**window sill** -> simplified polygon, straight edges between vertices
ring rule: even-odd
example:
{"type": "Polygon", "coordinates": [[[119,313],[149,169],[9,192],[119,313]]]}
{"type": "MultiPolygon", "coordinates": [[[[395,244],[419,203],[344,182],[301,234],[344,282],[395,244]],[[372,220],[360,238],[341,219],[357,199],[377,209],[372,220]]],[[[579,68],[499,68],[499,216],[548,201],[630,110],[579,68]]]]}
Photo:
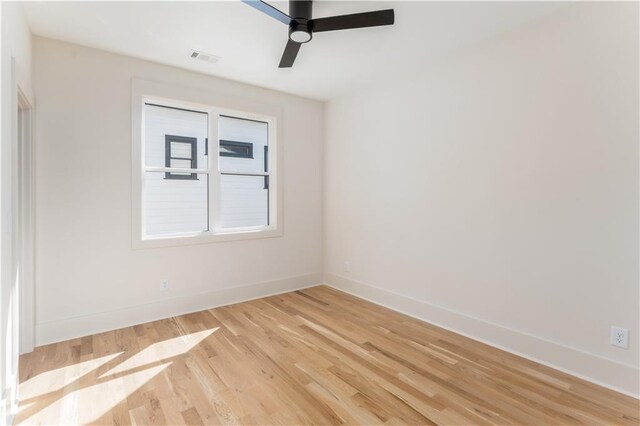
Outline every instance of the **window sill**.
{"type": "Polygon", "coordinates": [[[175,236],[177,235],[170,235],[162,237],[144,238],[140,238],[132,240],[132,249],[145,249],[196,245],[235,241],[249,240],[278,237],[283,236],[282,229],[263,228],[247,230],[240,228],[234,230],[230,230],[214,234],[209,232],[203,233],[175,236]]]}

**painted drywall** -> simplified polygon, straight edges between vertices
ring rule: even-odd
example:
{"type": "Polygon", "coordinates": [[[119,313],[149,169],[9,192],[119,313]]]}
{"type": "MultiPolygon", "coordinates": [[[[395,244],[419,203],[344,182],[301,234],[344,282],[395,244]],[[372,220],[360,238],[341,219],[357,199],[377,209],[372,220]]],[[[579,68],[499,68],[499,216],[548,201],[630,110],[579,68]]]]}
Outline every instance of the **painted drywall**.
{"type": "Polygon", "coordinates": [[[325,184],[325,267],[327,283],[611,386],[638,396],[639,333],[638,84],[638,3],[582,3],[570,5],[525,27],[417,72],[410,72],[372,88],[328,102],[326,109],[325,184]],[[629,349],[619,349],[608,344],[612,324],[630,329],[629,349]]]}
{"type": "Polygon", "coordinates": [[[31,33],[24,14],[22,4],[18,2],[2,2],[2,57],[6,59],[15,58],[16,72],[15,76],[17,83],[28,96],[32,99],[32,76],[31,33]]]}
{"type": "Polygon", "coordinates": [[[0,118],[0,133],[1,137],[0,150],[0,173],[1,177],[0,198],[1,221],[0,230],[0,257],[1,261],[0,274],[1,295],[0,316],[0,340],[3,353],[0,357],[0,389],[2,389],[2,406],[0,410],[1,422],[5,420],[4,416],[10,414],[16,389],[14,383],[17,363],[19,324],[17,314],[19,300],[16,285],[16,251],[14,247],[15,207],[16,161],[17,157],[16,143],[17,119],[17,86],[32,101],[31,80],[31,35],[23,13],[21,4],[2,2],[0,6],[1,37],[0,56],[0,91],[1,95],[0,118]]]}
{"type": "Polygon", "coordinates": [[[36,163],[37,167],[37,262],[36,337],[39,344],[204,308],[237,300],[251,288],[253,297],[315,284],[321,281],[322,260],[322,167],[323,105],[319,102],[62,42],[34,37],[34,86],[38,99],[36,163]],[[283,118],[284,233],[282,237],[177,247],[132,250],[131,227],[131,83],[133,77],[242,97],[282,108],[283,118]],[[162,278],[169,278],[170,291],[159,292],[162,278]]]}

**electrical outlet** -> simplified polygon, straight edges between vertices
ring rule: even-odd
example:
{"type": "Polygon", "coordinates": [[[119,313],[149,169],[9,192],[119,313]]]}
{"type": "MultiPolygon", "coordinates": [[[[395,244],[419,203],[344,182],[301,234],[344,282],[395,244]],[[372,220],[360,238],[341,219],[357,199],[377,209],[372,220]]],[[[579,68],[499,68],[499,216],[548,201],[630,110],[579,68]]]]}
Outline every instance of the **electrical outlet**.
{"type": "Polygon", "coordinates": [[[167,278],[165,278],[161,280],[160,287],[160,291],[165,291],[169,290],[169,279],[167,278]]]}
{"type": "Polygon", "coordinates": [[[628,348],[628,336],[629,330],[624,328],[613,326],[611,328],[611,339],[610,341],[611,345],[619,347],[626,349],[628,348]]]}
{"type": "Polygon", "coordinates": [[[350,272],[351,270],[351,263],[347,261],[345,262],[344,263],[344,271],[346,272],[350,272]]]}

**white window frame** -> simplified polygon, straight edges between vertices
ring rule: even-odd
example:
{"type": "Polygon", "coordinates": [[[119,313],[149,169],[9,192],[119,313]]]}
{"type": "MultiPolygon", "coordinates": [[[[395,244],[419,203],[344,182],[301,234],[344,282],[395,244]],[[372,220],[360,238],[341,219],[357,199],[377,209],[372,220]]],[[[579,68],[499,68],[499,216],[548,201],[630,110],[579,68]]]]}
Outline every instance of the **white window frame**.
{"type": "MultiPolygon", "coordinates": [[[[256,102],[246,98],[242,98],[200,89],[176,86],[137,79],[132,79],[132,245],[134,249],[178,246],[275,237],[283,236],[283,222],[282,218],[283,206],[281,170],[282,166],[281,131],[282,115],[280,107],[256,102]],[[268,159],[269,169],[268,173],[258,172],[236,172],[242,175],[269,176],[269,224],[265,226],[234,228],[221,228],[220,223],[219,183],[222,172],[219,168],[219,143],[217,123],[219,115],[225,115],[253,120],[268,122],[268,159]],[[149,236],[145,235],[143,188],[145,180],[145,173],[150,171],[157,172],[174,172],[207,174],[209,184],[209,230],[201,232],[149,236]],[[144,164],[144,107],[146,103],[206,112],[208,116],[208,155],[206,167],[193,170],[162,167],[149,167],[144,164]]],[[[225,170],[224,174],[234,174],[234,171],[225,170]]]]}

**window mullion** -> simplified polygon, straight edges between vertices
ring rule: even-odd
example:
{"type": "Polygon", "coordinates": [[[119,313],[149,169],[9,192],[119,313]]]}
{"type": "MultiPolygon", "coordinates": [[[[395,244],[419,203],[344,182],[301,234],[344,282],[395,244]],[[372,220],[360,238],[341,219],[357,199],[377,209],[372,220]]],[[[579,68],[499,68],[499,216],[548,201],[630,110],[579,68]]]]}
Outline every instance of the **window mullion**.
{"type": "Polygon", "coordinates": [[[208,150],[207,162],[209,189],[208,207],[209,211],[209,233],[217,233],[221,228],[220,193],[220,182],[219,161],[218,157],[219,153],[218,129],[219,125],[219,111],[213,108],[208,111],[208,121],[209,119],[208,129],[207,152],[208,150]]]}

